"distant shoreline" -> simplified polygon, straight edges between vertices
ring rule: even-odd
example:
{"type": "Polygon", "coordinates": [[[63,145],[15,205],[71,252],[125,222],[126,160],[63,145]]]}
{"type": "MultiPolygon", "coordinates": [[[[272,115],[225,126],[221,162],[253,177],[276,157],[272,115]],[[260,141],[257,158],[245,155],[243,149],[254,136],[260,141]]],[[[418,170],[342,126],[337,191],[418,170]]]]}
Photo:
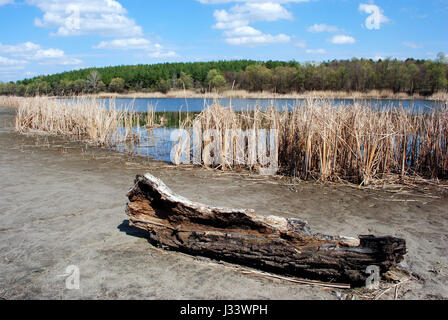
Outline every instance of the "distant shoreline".
{"type": "MultiPolygon", "coordinates": [[[[414,95],[410,96],[405,93],[399,93],[395,94],[390,91],[378,91],[374,90],[369,92],[322,91],[313,91],[298,93],[281,94],[269,92],[250,92],[243,90],[233,90],[224,91],[219,93],[215,92],[211,92],[203,93],[191,90],[172,90],[166,93],[156,92],[140,92],[112,93],[104,92],[93,94],[88,94],[68,96],[53,96],[41,95],[44,97],[65,99],[68,98],[85,98],[112,99],[116,98],[139,99],[151,98],[156,99],[189,99],[193,98],[202,99],[226,99],[230,98],[237,99],[264,99],[275,100],[288,99],[292,100],[315,99],[325,99],[370,100],[416,100],[448,102],[448,92],[439,92],[429,96],[414,95]]],[[[15,97],[17,96],[0,96],[6,99],[15,97]]]]}
{"type": "Polygon", "coordinates": [[[269,92],[249,92],[244,90],[226,91],[219,93],[202,93],[190,90],[179,90],[177,91],[169,91],[168,93],[152,92],[106,93],[83,95],[83,97],[96,98],[156,98],[160,99],[169,98],[203,98],[214,99],[230,98],[253,99],[305,99],[309,98],[332,99],[382,99],[407,100],[448,101],[448,93],[439,92],[431,96],[424,96],[416,95],[410,96],[404,93],[395,94],[389,91],[352,92],[313,91],[300,93],[280,94],[269,92]]]}

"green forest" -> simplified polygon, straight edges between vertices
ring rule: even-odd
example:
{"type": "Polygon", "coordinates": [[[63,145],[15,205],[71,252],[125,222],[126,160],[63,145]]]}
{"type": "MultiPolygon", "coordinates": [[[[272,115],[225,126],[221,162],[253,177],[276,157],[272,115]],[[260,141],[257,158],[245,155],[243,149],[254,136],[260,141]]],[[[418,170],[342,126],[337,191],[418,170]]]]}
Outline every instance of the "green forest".
{"type": "Polygon", "coordinates": [[[21,80],[16,82],[0,83],[0,94],[23,96],[46,95],[62,96],[106,92],[124,93],[129,92],[166,92],[170,90],[191,89],[203,92],[228,90],[267,91],[278,93],[287,93],[309,91],[355,91],[364,92],[372,90],[390,90],[397,93],[417,94],[427,96],[440,91],[446,91],[448,82],[448,64],[446,55],[440,53],[436,60],[426,60],[408,59],[404,61],[393,59],[378,60],[364,59],[338,60],[316,63],[301,63],[294,61],[285,62],[279,61],[267,61],[263,62],[248,60],[183,63],[165,63],[149,65],[138,65],[90,68],[21,80]]]}

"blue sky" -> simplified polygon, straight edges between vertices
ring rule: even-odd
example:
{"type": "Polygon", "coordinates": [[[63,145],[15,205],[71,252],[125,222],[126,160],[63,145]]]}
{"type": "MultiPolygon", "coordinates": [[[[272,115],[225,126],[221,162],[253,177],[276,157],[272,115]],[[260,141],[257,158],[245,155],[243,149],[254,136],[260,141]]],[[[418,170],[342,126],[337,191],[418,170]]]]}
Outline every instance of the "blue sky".
{"type": "Polygon", "coordinates": [[[316,61],[361,57],[374,59],[392,57],[400,59],[413,58],[434,59],[439,51],[448,53],[448,0],[210,0],[13,0],[0,0],[0,81],[8,81],[80,68],[127,64],[150,64],[159,62],[224,60],[235,59],[316,61]]]}

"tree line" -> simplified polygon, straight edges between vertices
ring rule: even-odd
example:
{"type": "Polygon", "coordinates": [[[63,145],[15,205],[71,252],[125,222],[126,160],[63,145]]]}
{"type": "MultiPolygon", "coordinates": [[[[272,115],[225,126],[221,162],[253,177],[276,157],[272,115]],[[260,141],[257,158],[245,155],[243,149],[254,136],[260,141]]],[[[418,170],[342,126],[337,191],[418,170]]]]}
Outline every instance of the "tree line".
{"type": "Polygon", "coordinates": [[[279,93],[287,93],[309,91],[351,91],[390,90],[396,93],[404,92],[410,94],[430,95],[439,91],[446,91],[448,84],[448,60],[441,52],[435,60],[408,59],[404,61],[393,59],[375,60],[367,59],[336,60],[318,63],[301,63],[294,61],[269,61],[263,62],[247,60],[185,63],[166,63],[149,65],[120,66],[100,68],[90,68],[21,80],[16,82],[0,83],[0,95],[32,96],[37,95],[52,95],[57,96],[104,92],[167,92],[172,89],[192,89],[204,92],[216,90],[237,89],[252,91],[267,91],[279,93]]]}

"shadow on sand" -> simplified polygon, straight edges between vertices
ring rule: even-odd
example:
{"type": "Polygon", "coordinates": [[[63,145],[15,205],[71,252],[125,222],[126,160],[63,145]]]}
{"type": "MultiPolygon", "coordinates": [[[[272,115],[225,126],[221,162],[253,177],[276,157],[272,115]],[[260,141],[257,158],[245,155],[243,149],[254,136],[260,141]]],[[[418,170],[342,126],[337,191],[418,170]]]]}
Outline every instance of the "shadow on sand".
{"type": "Polygon", "coordinates": [[[120,232],[124,232],[128,235],[140,238],[148,239],[148,232],[146,231],[133,226],[130,226],[129,224],[129,220],[125,220],[117,227],[120,232]]]}

